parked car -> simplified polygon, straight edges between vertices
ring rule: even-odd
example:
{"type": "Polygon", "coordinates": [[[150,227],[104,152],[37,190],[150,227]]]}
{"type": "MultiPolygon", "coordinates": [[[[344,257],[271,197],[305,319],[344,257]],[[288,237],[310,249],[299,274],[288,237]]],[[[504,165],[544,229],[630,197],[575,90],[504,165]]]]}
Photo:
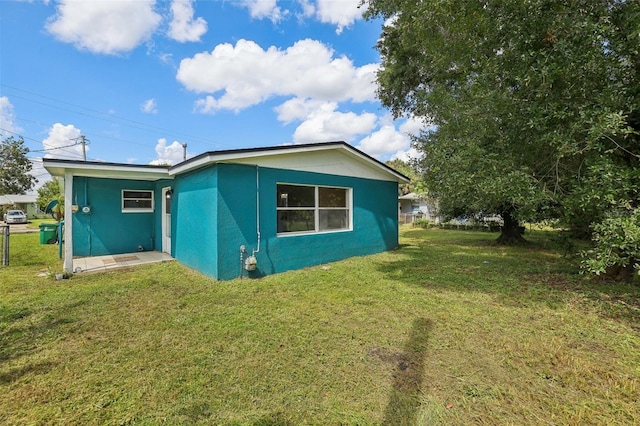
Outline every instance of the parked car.
{"type": "Polygon", "coordinates": [[[5,213],[4,218],[4,222],[7,224],[14,224],[27,223],[27,217],[25,213],[21,210],[9,210],[5,213]]]}

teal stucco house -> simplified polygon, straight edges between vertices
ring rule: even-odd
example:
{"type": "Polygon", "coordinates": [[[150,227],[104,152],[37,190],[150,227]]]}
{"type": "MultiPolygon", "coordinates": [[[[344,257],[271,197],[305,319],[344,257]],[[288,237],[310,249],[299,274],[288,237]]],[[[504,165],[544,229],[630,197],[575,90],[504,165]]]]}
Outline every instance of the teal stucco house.
{"type": "Polygon", "coordinates": [[[398,184],[409,181],[405,176],[344,142],[323,143],[207,152],[170,167],[51,159],[44,159],[44,166],[53,176],[64,177],[65,186],[65,229],[64,266],[66,272],[73,272],[73,258],[153,250],[168,253],[179,262],[217,279],[224,280],[243,276],[261,276],[393,249],[398,246],[398,184]]]}

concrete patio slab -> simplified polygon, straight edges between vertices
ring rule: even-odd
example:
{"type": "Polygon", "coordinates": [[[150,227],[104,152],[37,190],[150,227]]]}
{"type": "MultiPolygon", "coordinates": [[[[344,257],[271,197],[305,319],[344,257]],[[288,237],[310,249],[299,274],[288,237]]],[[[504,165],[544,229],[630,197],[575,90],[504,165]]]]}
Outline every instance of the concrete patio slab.
{"type": "Polygon", "coordinates": [[[96,272],[102,272],[144,264],[166,262],[176,260],[168,254],[155,251],[142,252],[113,255],[100,256],[76,258],[73,259],[73,269],[74,273],[96,272]]]}

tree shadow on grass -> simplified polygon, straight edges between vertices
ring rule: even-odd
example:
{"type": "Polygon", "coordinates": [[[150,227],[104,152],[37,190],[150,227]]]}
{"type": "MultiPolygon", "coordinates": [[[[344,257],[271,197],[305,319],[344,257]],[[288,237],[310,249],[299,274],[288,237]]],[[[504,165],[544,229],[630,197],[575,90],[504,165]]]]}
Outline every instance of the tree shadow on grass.
{"type": "Polygon", "coordinates": [[[77,322],[68,315],[74,308],[84,304],[86,302],[78,301],[55,308],[29,309],[25,307],[9,306],[0,306],[0,322],[3,326],[0,330],[0,368],[0,384],[7,383],[17,380],[24,375],[32,373],[39,374],[49,371],[56,364],[51,361],[30,362],[17,368],[11,368],[11,363],[24,357],[29,357],[42,350],[49,340],[54,340],[69,329],[70,325],[77,322]]]}
{"type": "Polygon", "coordinates": [[[370,355],[375,356],[384,362],[393,365],[393,386],[382,425],[414,425],[417,419],[420,402],[427,344],[432,326],[431,322],[423,318],[417,318],[413,322],[409,337],[404,346],[404,351],[400,353],[381,348],[377,348],[371,351],[370,355]]]}
{"type": "Polygon", "coordinates": [[[412,229],[403,233],[404,241],[401,249],[391,252],[392,261],[379,266],[379,270],[392,279],[423,288],[469,293],[474,292],[494,295],[497,302],[507,306],[520,306],[538,302],[550,307],[563,306],[567,303],[582,299],[587,303],[599,305],[601,315],[626,322],[636,329],[640,319],[640,286],[633,283],[599,281],[588,276],[580,275],[577,266],[563,256],[560,249],[549,245],[547,235],[544,240],[532,238],[529,245],[522,247],[506,247],[496,245],[492,234],[478,232],[456,231],[433,231],[412,229]]]}
{"type": "Polygon", "coordinates": [[[30,363],[22,367],[10,369],[5,373],[0,371],[0,385],[4,385],[15,381],[25,375],[32,374],[44,374],[56,367],[57,363],[49,361],[37,363],[30,363]]]}

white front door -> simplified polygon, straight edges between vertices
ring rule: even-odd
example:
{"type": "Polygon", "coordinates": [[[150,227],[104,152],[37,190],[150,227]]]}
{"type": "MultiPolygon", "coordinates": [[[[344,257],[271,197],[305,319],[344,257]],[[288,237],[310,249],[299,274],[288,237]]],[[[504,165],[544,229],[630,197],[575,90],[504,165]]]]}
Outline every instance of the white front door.
{"type": "Polygon", "coordinates": [[[173,195],[171,191],[171,187],[166,187],[162,189],[162,251],[166,253],[171,254],[171,203],[173,195]]]}

